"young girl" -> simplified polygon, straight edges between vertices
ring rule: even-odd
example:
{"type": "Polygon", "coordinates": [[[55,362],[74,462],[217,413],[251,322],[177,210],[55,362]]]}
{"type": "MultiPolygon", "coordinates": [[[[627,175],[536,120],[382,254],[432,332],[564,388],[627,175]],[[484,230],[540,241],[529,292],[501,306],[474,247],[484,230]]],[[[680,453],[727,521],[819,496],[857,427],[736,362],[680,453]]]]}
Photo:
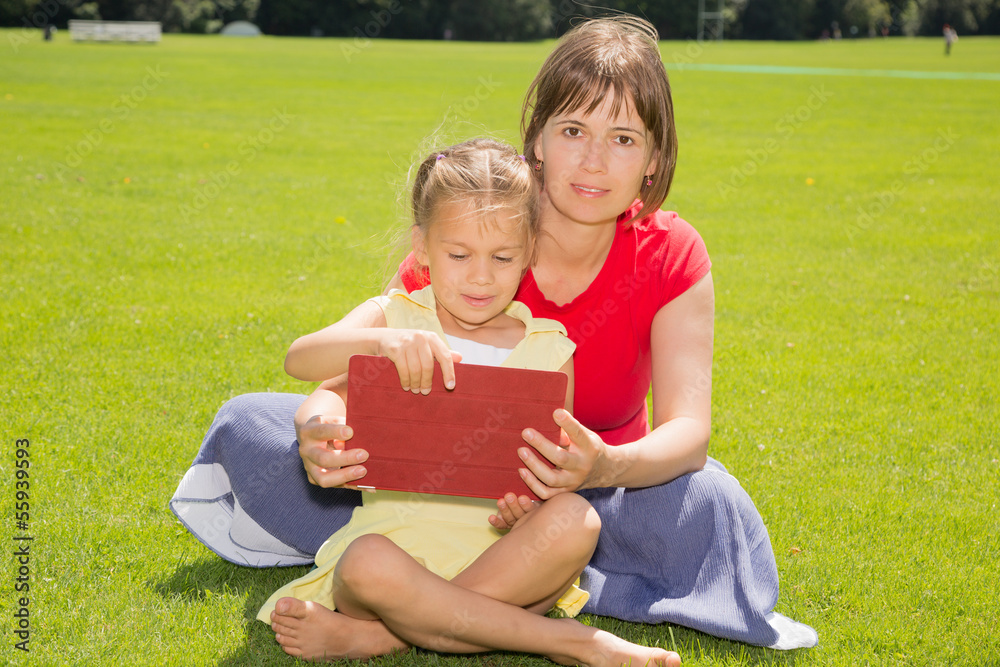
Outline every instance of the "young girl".
{"type": "MultiPolygon", "coordinates": [[[[522,505],[511,493],[498,512],[495,500],[382,491],[367,494],[347,525],[327,540],[316,556],[316,569],[273,594],[257,616],[271,625],[286,653],[310,659],[365,658],[414,645],[452,653],[500,649],[538,653],[568,664],[678,664],[677,654],[637,646],[573,621],[551,619],[542,615],[554,606],[568,616],[576,616],[588,597],[574,584],[594,551],[601,523],[589,503],[577,494],[562,494],[538,506],[522,505]],[[503,538],[494,525],[512,529],[503,538]]],[[[514,149],[488,139],[475,139],[432,154],[419,166],[412,194],[414,258],[429,270],[433,286],[408,294],[398,291],[365,302],[338,323],[294,342],[286,359],[286,371],[302,380],[325,380],[296,413],[301,423],[343,410],[340,380],[352,354],[379,354],[395,362],[403,388],[417,392],[437,361],[450,370],[453,361],[561,371],[572,377],[572,344],[557,321],[536,319],[513,298],[532,254],[535,239],[537,191],[529,165],[514,149]]],[[[572,391],[568,394],[565,408],[572,409],[572,391]]]]}

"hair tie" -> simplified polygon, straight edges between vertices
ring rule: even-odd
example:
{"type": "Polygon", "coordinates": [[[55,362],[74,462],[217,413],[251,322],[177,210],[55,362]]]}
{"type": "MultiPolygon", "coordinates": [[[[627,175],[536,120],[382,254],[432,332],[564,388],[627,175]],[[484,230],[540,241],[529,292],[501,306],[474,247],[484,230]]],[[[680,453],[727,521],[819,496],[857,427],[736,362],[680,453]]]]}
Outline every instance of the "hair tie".
{"type": "Polygon", "coordinates": [[[518,155],[519,158],[522,162],[526,162],[526,159],[524,155],[518,155]]]}
{"type": "Polygon", "coordinates": [[[443,153],[442,154],[438,154],[436,158],[436,161],[438,161],[444,158],[445,156],[443,153]]]}

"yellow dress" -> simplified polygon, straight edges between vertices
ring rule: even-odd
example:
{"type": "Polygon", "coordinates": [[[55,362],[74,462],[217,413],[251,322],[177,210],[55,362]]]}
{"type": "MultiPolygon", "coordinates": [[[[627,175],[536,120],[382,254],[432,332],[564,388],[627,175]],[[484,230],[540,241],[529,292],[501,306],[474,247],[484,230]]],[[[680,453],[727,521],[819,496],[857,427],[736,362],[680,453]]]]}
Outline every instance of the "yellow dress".
{"type": "MultiPolygon", "coordinates": [[[[363,504],[354,510],[350,521],[327,540],[316,555],[316,568],[274,592],[256,615],[259,620],[270,624],[270,614],[279,598],[290,597],[316,602],[334,610],[333,572],[339,559],[354,539],[367,534],[378,534],[386,536],[431,572],[449,580],[465,569],[502,535],[488,523],[488,517],[496,512],[496,499],[489,499],[387,491],[363,493],[363,504]]],[[[509,367],[557,370],[571,358],[575,346],[567,337],[563,326],[553,320],[535,319],[523,304],[513,301],[503,312],[525,323],[525,336],[500,365],[509,367]]],[[[409,294],[397,290],[375,300],[384,310],[388,327],[431,330],[448,342],[436,315],[436,306],[431,287],[409,294]]],[[[577,616],[590,595],[574,584],[554,606],[566,616],[577,616]]],[[[464,354],[463,360],[474,362],[464,354]]],[[[488,363],[485,359],[473,363],[488,363]]]]}

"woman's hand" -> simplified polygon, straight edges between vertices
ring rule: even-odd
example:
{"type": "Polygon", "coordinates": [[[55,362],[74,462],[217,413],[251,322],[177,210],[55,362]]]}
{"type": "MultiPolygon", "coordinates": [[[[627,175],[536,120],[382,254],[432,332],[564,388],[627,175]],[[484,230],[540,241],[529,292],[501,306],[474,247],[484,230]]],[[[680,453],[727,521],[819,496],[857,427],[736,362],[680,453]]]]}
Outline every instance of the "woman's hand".
{"type": "Polygon", "coordinates": [[[489,517],[490,524],[498,530],[511,530],[529,513],[535,509],[541,503],[531,500],[527,495],[518,496],[510,492],[497,501],[498,513],[489,517]]]}
{"type": "Polygon", "coordinates": [[[608,447],[597,434],[583,426],[564,409],[554,411],[554,420],[561,428],[559,444],[553,443],[533,429],[525,429],[521,435],[536,452],[527,447],[520,448],[517,453],[528,468],[520,470],[522,478],[528,486],[539,498],[547,499],[561,493],[572,492],[579,489],[606,486],[610,466],[607,454],[608,447]],[[552,469],[542,461],[539,454],[556,466],[552,469]]]}
{"type": "Polygon", "coordinates": [[[352,429],[346,425],[343,417],[316,415],[297,428],[299,451],[310,483],[325,488],[341,487],[363,477],[368,471],[360,464],[368,459],[368,453],[361,449],[346,450],[346,441],[354,435],[352,429]]]}
{"type": "Polygon", "coordinates": [[[453,389],[455,385],[454,363],[461,360],[461,355],[450,350],[441,338],[432,332],[412,329],[385,329],[380,336],[377,354],[389,359],[395,364],[403,389],[425,395],[430,394],[435,360],[441,365],[443,380],[446,388],[453,389]]]}

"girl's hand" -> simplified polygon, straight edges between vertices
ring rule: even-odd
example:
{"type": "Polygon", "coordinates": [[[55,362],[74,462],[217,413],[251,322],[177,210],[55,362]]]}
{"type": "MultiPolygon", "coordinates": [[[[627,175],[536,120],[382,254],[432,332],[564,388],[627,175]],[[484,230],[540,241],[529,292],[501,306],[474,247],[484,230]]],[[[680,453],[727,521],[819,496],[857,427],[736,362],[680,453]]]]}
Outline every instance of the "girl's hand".
{"type": "Polygon", "coordinates": [[[377,354],[391,360],[396,366],[403,389],[425,395],[430,394],[433,375],[435,358],[441,366],[445,388],[453,389],[455,385],[454,363],[461,360],[461,355],[450,350],[439,336],[431,332],[421,330],[399,329],[385,329],[384,333],[379,341],[377,354]]]}
{"type": "Polygon", "coordinates": [[[360,464],[368,459],[368,453],[362,449],[347,450],[345,441],[353,437],[353,431],[345,423],[343,417],[315,415],[297,430],[300,454],[310,483],[326,488],[340,487],[363,477],[368,471],[360,464]]]}
{"type": "Polygon", "coordinates": [[[553,443],[533,429],[525,429],[521,437],[538,452],[526,447],[519,448],[518,453],[528,469],[521,469],[522,479],[539,498],[548,499],[561,493],[571,492],[584,488],[594,488],[609,485],[607,446],[597,434],[583,426],[564,409],[554,411],[554,420],[561,428],[559,445],[553,443]],[[550,468],[539,458],[539,454],[552,463],[556,468],[550,468]]]}
{"type": "Polygon", "coordinates": [[[498,513],[489,517],[490,524],[498,530],[512,530],[522,518],[535,509],[540,503],[532,500],[528,497],[523,495],[519,497],[512,493],[508,493],[497,501],[498,513]]]}

